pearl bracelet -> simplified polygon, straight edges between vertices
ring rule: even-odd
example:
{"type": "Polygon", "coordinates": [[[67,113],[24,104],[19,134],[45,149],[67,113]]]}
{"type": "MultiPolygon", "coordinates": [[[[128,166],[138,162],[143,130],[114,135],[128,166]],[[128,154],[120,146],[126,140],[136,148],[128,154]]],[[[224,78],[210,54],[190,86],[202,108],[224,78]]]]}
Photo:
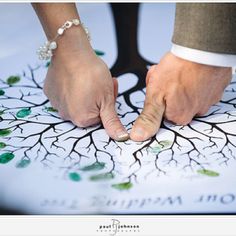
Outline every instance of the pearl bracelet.
{"type": "Polygon", "coordinates": [[[53,40],[45,42],[45,43],[42,47],[41,45],[37,51],[38,57],[41,60],[50,60],[53,55],[52,50],[55,50],[57,47],[56,39],[63,34],[65,30],[71,28],[74,24],[74,26],[78,26],[81,25],[85,31],[85,32],[87,36],[88,40],[90,40],[90,37],[88,29],[83,25],[79,19],[72,19],[71,21],[67,21],[57,30],[57,34],[54,38],[53,40]]]}

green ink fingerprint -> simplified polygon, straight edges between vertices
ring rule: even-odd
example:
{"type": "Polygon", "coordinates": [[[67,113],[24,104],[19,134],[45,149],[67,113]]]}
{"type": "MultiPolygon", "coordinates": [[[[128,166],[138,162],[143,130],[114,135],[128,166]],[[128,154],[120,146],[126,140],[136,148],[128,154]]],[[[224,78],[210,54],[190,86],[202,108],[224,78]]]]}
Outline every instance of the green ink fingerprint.
{"type": "Polygon", "coordinates": [[[50,65],[51,63],[52,62],[48,61],[45,66],[47,69],[50,65]]]}
{"type": "Polygon", "coordinates": [[[12,131],[9,129],[1,129],[0,132],[0,136],[4,137],[2,136],[9,136],[7,135],[11,134],[12,131]]]}
{"type": "Polygon", "coordinates": [[[12,85],[17,83],[22,79],[18,76],[10,76],[9,78],[8,76],[7,83],[8,85],[12,85]]]}
{"type": "Polygon", "coordinates": [[[163,145],[163,148],[166,148],[171,146],[172,145],[172,141],[168,140],[163,140],[159,142],[162,147],[163,145]]]}
{"type": "Polygon", "coordinates": [[[83,171],[96,171],[104,169],[105,165],[105,163],[101,162],[96,162],[91,165],[86,166],[81,169],[83,171]]]}
{"type": "Polygon", "coordinates": [[[27,168],[25,167],[29,166],[30,162],[31,163],[30,159],[24,159],[20,160],[16,165],[16,168],[27,168]]]}
{"type": "Polygon", "coordinates": [[[52,107],[45,107],[45,110],[48,112],[58,112],[58,110],[52,107]]]}
{"type": "Polygon", "coordinates": [[[210,170],[205,169],[201,169],[197,171],[199,174],[206,175],[212,177],[218,177],[220,174],[217,172],[210,170]]]}
{"type": "Polygon", "coordinates": [[[115,177],[114,174],[110,173],[105,173],[101,174],[95,175],[90,176],[90,180],[93,181],[104,181],[113,179],[115,177]]]}
{"type": "Polygon", "coordinates": [[[14,154],[12,153],[4,153],[0,155],[0,164],[5,164],[9,162],[14,158],[14,154]]]}
{"type": "Polygon", "coordinates": [[[81,176],[77,173],[75,172],[71,172],[73,173],[69,173],[69,176],[70,180],[71,180],[75,182],[79,182],[81,180],[81,176]]]}
{"type": "Polygon", "coordinates": [[[0,142],[0,149],[2,149],[6,147],[7,146],[4,142],[0,142]]]}
{"type": "Polygon", "coordinates": [[[101,56],[105,55],[105,52],[98,50],[94,50],[94,52],[95,52],[97,56],[101,56]]]}
{"type": "Polygon", "coordinates": [[[172,143],[172,141],[168,140],[163,140],[161,141],[156,145],[154,147],[150,147],[149,150],[151,153],[156,154],[157,154],[161,151],[170,147],[171,147],[172,143]]]}
{"type": "Polygon", "coordinates": [[[161,147],[159,146],[154,146],[156,147],[151,147],[150,146],[149,151],[154,154],[158,154],[161,150],[161,147]]]}
{"type": "Polygon", "coordinates": [[[1,89],[0,90],[0,96],[3,96],[5,93],[5,91],[1,89]]]}
{"type": "Polygon", "coordinates": [[[3,115],[4,113],[4,111],[2,110],[0,110],[0,115],[3,115]]]}
{"type": "Polygon", "coordinates": [[[112,187],[118,190],[122,190],[120,191],[124,190],[128,190],[132,188],[133,186],[133,184],[129,182],[123,182],[125,183],[113,184],[112,187]]]}
{"type": "Polygon", "coordinates": [[[19,110],[16,115],[18,118],[24,118],[29,115],[31,114],[31,109],[29,108],[24,108],[20,110],[19,110]]]}

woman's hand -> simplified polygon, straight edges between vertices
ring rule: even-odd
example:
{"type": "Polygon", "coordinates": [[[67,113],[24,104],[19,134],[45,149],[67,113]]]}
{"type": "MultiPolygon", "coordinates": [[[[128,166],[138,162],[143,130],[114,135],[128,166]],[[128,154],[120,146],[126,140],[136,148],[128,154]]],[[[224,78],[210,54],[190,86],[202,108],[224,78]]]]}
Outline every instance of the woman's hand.
{"type": "Polygon", "coordinates": [[[44,92],[51,102],[52,106],[56,108],[63,119],[69,120],[79,127],[88,127],[102,122],[106,131],[110,137],[118,141],[127,140],[129,137],[127,132],[120,121],[115,110],[115,100],[118,88],[117,81],[111,77],[110,71],[103,61],[94,53],[86,37],[86,35],[81,26],[78,30],[77,28],[68,30],[58,41],[58,47],[55,51],[50,65],[48,71],[44,85],[44,92]]]}

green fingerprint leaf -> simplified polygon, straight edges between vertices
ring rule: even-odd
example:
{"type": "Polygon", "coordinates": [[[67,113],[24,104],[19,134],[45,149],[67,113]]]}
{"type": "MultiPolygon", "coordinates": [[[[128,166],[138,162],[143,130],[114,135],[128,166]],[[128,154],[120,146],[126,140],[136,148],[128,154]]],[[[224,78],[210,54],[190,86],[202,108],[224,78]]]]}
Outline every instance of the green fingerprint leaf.
{"type": "Polygon", "coordinates": [[[1,89],[0,90],[0,96],[3,96],[5,93],[5,91],[1,89]]]}
{"type": "Polygon", "coordinates": [[[197,171],[199,174],[206,175],[212,177],[218,177],[220,174],[217,172],[210,170],[205,169],[201,169],[197,171]]]}
{"type": "Polygon", "coordinates": [[[71,180],[75,182],[79,182],[81,180],[81,176],[77,173],[75,172],[71,172],[73,173],[69,173],[69,176],[70,180],[71,180]]]}
{"type": "Polygon", "coordinates": [[[101,173],[103,174],[94,175],[90,176],[90,180],[93,181],[99,181],[110,180],[114,178],[115,177],[114,174],[110,173],[101,173]]]}
{"type": "Polygon", "coordinates": [[[150,147],[149,150],[151,153],[156,154],[157,154],[161,151],[170,147],[171,147],[172,143],[172,141],[168,140],[163,140],[161,141],[156,145],[154,147],[150,147]]]}
{"type": "Polygon", "coordinates": [[[24,108],[20,110],[19,110],[16,115],[18,118],[24,118],[29,115],[31,114],[31,109],[29,108],[24,108]]]}
{"type": "Polygon", "coordinates": [[[129,182],[123,182],[125,183],[113,184],[112,187],[118,190],[122,190],[120,191],[124,190],[128,190],[133,187],[133,184],[129,182]]]}
{"type": "Polygon", "coordinates": [[[9,78],[8,76],[7,83],[7,84],[12,85],[17,83],[22,79],[18,76],[10,76],[9,78]]]}
{"type": "Polygon", "coordinates": [[[45,110],[48,112],[58,112],[58,110],[52,107],[45,107],[45,110]]]}
{"type": "Polygon", "coordinates": [[[9,162],[14,158],[14,154],[12,153],[4,153],[0,155],[0,164],[5,164],[9,162]]]}
{"type": "Polygon", "coordinates": [[[154,154],[158,154],[161,150],[161,148],[158,144],[158,146],[152,147],[149,148],[149,151],[154,154]]]}
{"type": "Polygon", "coordinates": [[[4,142],[0,142],[0,149],[2,149],[6,147],[7,146],[4,142]]]}
{"type": "Polygon", "coordinates": [[[24,159],[20,160],[16,165],[16,168],[27,168],[25,167],[29,166],[30,162],[31,163],[30,159],[24,159]]]}
{"type": "Polygon", "coordinates": [[[105,55],[105,52],[98,50],[94,50],[94,52],[95,52],[97,56],[101,56],[105,55]]]}
{"type": "Polygon", "coordinates": [[[83,171],[96,171],[104,169],[105,165],[105,163],[101,162],[96,162],[91,165],[86,166],[81,169],[83,171]]]}
{"type": "Polygon", "coordinates": [[[12,131],[9,129],[1,129],[0,132],[0,136],[9,136],[7,135],[11,134],[12,131]]]}
{"type": "Polygon", "coordinates": [[[165,148],[170,147],[172,145],[172,141],[168,140],[163,140],[159,142],[162,147],[165,148]]]}

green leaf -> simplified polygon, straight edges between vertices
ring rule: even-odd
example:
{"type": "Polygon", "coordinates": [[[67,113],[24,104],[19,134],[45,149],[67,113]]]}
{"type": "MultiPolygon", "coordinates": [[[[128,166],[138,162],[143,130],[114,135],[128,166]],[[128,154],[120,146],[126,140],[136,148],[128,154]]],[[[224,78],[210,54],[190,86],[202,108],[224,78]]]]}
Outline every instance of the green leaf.
{"type": "Polygon", "coordinates": [[[114,178],[115,177],[114,174],[110,173],[101,173],[103,174],[94,175],[90,176],[90,180],[93,181],[99,181],[110,180],[114,178]]]}
{"type": "Polygon", "coordinates": [[[9,136],[7,135],[11,134],[12,131],[9,129],[1,129],[0,132],[0,136],[9,136]]]}
{"type": "Polygon", "coordinates": [[[4,142],[0,142],[0,149],[2,149],[6,147],[7,146],[4,142]]]}
{"type": "Polygon", "coordinates": [[[220,174],[217,172],[210,170],[205,169],[201,169],[197,171],[199,174],[206,175],[212,177],[218,177],[220,174]]]}
{"type": "Polygon", "coordinates": [[[1,89],[0,90],[0,96],[3,96],[5,93],[5,91],[1,89]]]}
{"type": "Polygon", "coordinates": [[[48,112],[58,112],[58,110],[52,107],[45,107],[45,110],[48,112]]]}
{"type": "Polygon", "coordinates": [[[20,110],[19,110],[16,115],[18,118],[24,118],[29,115],[31,114],[31,109],[29,108],[24,108],[20,110]]]}
{"type": "Polygon", "coordinates": [[[161,149],[160,145],[153,147],[149,147],[149,152],[153,153],[154,154],[158,154],[161,150],[161,149]]]}
{"type": "Polygon", "coordinates": [[[163,140],[161,141],[156,145],[153,147],[149,147],[149,152],[154,153],[152,154],[157,154],[161,151],[170,147],[171,147],[172,143],[172,141],[168,140],[163,140]]]}
{"type": "Polygon", "coordinates": [[[95,52],[97,56],[101,56],[105,55],[105,52],[98,50],[94,50],[94,52],[95,52]]]}
{"type": "Polygon", "coordinates": [[[81,169],[83,171],[96,171],[104,169],[105,165],[105,163],[101,162],[96,162],[91,165],[86,166],[81,169]]]}
{"type": "Polygon", "coordinates": [[[75,182],[79,182],[81,180],[81,176],[77,173],[76,172],[73,172],[69,173],[69,175],[70,180],[71,180],[75,182]]]}
{"type": "Polygon", "coordinates": [[[129,182],[125,182],[123,183],[113,184],[112,187],[118,190],[122,190],[120,191],[124,190],[128,190],[133,187],[133,184],[129,182]]]}
{"type": "Polygon", "coordinates": [[[7,83],[8,85],[12,85],[19,82],[21,79],[19,76],[10,76],[9,78],[8,76],[7,83]]]}
{"type": "Polygon", "coordinates": [[[27,168],[25,167],[29,166],[30,162],[31,163],[30,159],[24,159],[20,160],[16,165],[16,168],[27,168]]]}
{"type": "Polygon", "coordinates": [[[159,142],[162,147],[165,148],[170,147],[171,146],[173,142],[169,140],[163,140],[159,142]]]}
{"type": "Polygon", "coordinates": [[[5,164],[9,162],[14,158],[14,154],[12,153],[4,153],[0,155],[0,164],[5,164]]]}

